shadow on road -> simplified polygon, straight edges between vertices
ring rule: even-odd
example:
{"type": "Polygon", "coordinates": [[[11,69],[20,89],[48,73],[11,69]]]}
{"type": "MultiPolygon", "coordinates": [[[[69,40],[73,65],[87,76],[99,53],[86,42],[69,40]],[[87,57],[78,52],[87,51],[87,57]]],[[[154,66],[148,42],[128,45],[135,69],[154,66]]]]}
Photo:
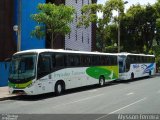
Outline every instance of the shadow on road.
{"type": "Polygon", "coordinates": [[[11,100],[26,101],[37,101],[51,98],[63,96],[69,94],[78,93],[79,92],[95,89],[100,87],[97,85],[91,85],[93,86],[88,86],[72,89],[66,90],[65,93],[61,94],[63,95],[58,96],[54,95],[56,94],[52,92],[52,93],[43,94],[39,95],[24,95],[16,96],[9,99],[11,100]]]}

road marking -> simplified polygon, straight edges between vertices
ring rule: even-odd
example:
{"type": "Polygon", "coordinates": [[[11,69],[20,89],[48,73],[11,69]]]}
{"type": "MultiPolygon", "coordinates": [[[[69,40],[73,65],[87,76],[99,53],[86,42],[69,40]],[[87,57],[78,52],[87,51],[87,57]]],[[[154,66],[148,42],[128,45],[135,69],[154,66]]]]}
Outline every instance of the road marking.
{"type": "Polygon", "coordinates": [[[132,103],[121,108],[109,113],[110,114],[112,114],[119,111],[131,106],[135,104],[145,100],[146,98],[147,97],[144,98],[139,100],[132,103]]]}
{"type": "Polygon", "coordinates": [[[105,94],[100,94],[95,96],[89,97],[88,97],[75,101],[74,101],[67,104],[70,104],[83,101],[90,99],[92,99],[96,97],[98,97],[103,95],[105,94]]]}
{"type": "Polygon", "coordinates": [[[135,94],[133,92],[129,92],[131,93],[126,94],[127,96],[135,94]]]}
{"type": "Polygon", "coordinates": [[[95,98],[96,97],[103,96],[105,94],[99,94],[99,95],[88,97],[81,99],[79,99],[79,100],[66,103],[53,106],[53,107],[57,107],[71,104],[83,101],[95,98]]]}
{"type": "Polygon", "coordinates": [[[108,116],[111,114],[115,113],[126,108],[138,103],[145,100],[146,98],[147,97],[144,98],[139,100],[132,103],[121,108],[109,113],[110,114],[107,114],[96,119],[94,120],[99,120],[108,116]]]}

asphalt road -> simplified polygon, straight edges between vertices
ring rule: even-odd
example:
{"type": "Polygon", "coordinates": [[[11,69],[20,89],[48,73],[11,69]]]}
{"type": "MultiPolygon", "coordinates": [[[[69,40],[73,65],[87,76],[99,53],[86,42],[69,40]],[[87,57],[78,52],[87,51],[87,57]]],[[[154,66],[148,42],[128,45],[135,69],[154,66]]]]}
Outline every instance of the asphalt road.
{"type": "MultiPolygon", "coordinates": [[[[120,118],[119,114],[159,114],[159,116],[155,116],[160,119],[160,76],[154,76],[156,77],[140,79],[134,81],[116,82],[110,83],[110,84],[100,88],[96,86],[84,87],[79,89],[75,89],[67,91],[65,95],[59,96],[55,96],[51,94],[48,94],[37,96],[18,97],[10,99],[11,100],[0,101],[0,114],[4,115],[5,114],[32,114],[27,120],[29,120],[29,118],[33,118],[33,114],[39,114],[37,119],[43,118],[41,115],[45,114],[45,118],[46,120],[46,114],[55,115],[61,115],[60,119],[67,119],[66,115],[68,116],[69,120],[73,119],[77,119],[75,115],[79,116],[79,119],[84,120],[94,119],[95,120],[102,120],[107,118],[111,115],[116,114],[116,117],[120,118]]],[[[5,116],[0,116],[3,117],[5,116]]],[[[122,120],[122,115],[121,118],[122,120]]]]}

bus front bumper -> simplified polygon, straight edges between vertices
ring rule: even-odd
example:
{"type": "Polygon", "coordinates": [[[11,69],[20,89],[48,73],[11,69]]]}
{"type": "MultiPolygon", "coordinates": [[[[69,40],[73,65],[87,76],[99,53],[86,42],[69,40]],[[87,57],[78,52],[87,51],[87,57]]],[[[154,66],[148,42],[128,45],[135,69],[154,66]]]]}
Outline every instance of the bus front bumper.
{"type": "Polygon", "coordinates": [[[34,88],[33,87],[21,89],[15,88],[17,89],[10,87],[9,88],[9,92],[10,94],[23,95],[36,95],[36,93],[34,93],[34,88]]]}

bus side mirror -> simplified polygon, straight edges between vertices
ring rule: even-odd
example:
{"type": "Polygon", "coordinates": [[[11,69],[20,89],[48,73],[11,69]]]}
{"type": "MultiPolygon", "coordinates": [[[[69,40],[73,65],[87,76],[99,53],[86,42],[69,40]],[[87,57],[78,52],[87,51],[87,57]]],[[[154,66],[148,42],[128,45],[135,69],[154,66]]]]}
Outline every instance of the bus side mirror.
{"type": "Polygon", "coordinates": [[[11,58],[6,58],[5,61],[5,69],[7,69],[7,62],[10,62],[11,60],[11,58]]]}

